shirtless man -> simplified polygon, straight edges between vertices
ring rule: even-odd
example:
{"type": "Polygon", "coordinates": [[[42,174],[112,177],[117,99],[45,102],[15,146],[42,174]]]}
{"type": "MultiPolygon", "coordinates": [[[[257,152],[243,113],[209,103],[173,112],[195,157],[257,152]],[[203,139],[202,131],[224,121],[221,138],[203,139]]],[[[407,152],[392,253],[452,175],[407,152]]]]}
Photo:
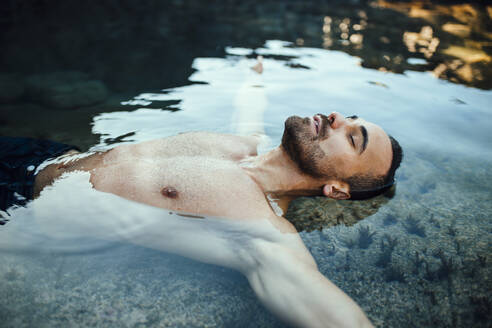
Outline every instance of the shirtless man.
{"type": "Polygon", "coordinates": [[[34,188],[35,196],[64,173],[74,171],[86,171],[90,173],[90,182],[95,189],[156,207],[197,215],[225,218],[231,222],[255,223],[245,230],[241,246],[233,238],[215,243],[217,236],[211,231],[189,231],[200,237],[192,243],[182,244],[187,232],[183,229],[159,229],[162,236],[159,241],[139,243],[177,253],[202,261],[230,267],[238,270],[246,276],[257,296],[270,310],[292,325],[304,327],[371,327],[370,322],[357,304],[320,273],[314,260],[305,247],[292,224],[273,210],[270,195],[293,194],[314,194],[339,199],[361,198],[383,192],[393,184],[394,174],[401,161],[402,153],[398,143],[378,126],[355,116],[345,118],[337,112],[326,116],[321,114],[305,118],[295,116],[287,118],[281,146],[259,156],[256,149],[261,138],[197,132],[136,144],[120,145],[109,151],[71,160],[61,160],[42,169],[36,177],[34,188]],[[264,228],[269,225],[275,229],[264,228]]]}

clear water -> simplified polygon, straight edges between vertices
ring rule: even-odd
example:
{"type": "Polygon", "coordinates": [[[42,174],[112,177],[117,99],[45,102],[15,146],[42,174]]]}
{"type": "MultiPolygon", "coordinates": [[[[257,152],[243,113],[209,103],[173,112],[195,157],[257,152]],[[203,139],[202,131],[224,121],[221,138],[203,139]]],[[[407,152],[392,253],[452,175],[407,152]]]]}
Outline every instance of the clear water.
{"type": "MultiPolygon", "coordinates": [[[[230,133],[235,129],[234,111],[244,98],[252,106],[265,106],[265,130],[275,146],[281,139],[284,119],[290,115],[309,116],[319,112],[338,111],[346,115],[355,114],[376,123],[400,141],[406,156],[398,173],[396,195],[362,216],[363,220],[351,226],[334,226],[321,220],[318,225],[300,224],[301,236],[318,263],[320,271],[358,302],[377,327],[485,327],[490,324],[491,286],[492,215],[491,162],[492,92],[488,90],[490,69],[484,61],[479,66],[482,79],[467,80],[455,69],[436,79],[435,69],[441,64],[453,61],[441,53],[456,41],[443,38],[439,49],[432,57],[399,49],[405,30],[418,32],[430,22],[378,7],[360,4],[344,7],[334,1],[332,9],[290,9],[297,27],[286,26],[299,34],[276,33],[276,16],[259,13],[261,30],[248,26],[239,32],[223,32],[220,28],[238,23],[221,20],[204,22],[204,30],[215,32],[186,54],[180,44],[160,61],[158,51],[151,62],[158,74],[149,69],[139,75],[129,67],[121,85],[107,77],[100,67],[98,77],[110,86],[111,93],[106,103],[73,110],[55,110],[21,99],[1,106],[2,134],[39,135],[93,149],[105,149],[119,143],[150,140],[194,129],[230,133]],[[345,46],[343,37],[322,27],[328,24],[334,29],[348,17],[350,27],[362,20],[360,10],[370,17],[362,49],[355,42],[345,46]],[[264,73],[259,77],[250,70],[257,55],[264,55],[264,73]],[[173,67],[173,58],[183,73],[168,78],[158,65],[173,67]],[[388,29],[386,19],[407,18],[400,28],[388,29]],[[381,39],[381,33],[391,41],[376,49],[371,40],[381,39]],[[393,62],[398,54],[404,58],[398,65],[393,62]],[[364,238],[364,228],[375,234],[364,238]],[[26,117],[24,123],[17,121],[19,116],[26,117]],[[309,32],[312,24],[317,32],[309,32]]],[[[26,208],[10,209],[10,222],[0,228],[0,327],[38,326],[42,327],[67,326],[280,327],[284,324],[265,310],[241,275],[226,268],[212,266],[131,243],[135,240],[158,240],[160,234],[141,236],[151,225],[166,230],[160,219],[175,220],[168,212],[129,202],[112,195],[98,193],[91,188],[84,174],[74,174],[56,183],[26,208]]],[[[329,216],[335,205],[322,199],[299,200],[298,206],[308,212],[298,220],[329,216]]],[[[371,201],[356,205],[342,203],[342,212],[367,209],[372,206],[371,201]]],[[[121,71],[129,64],[127,55],[110,54],[121,71]]],[[[247,4],[239,17],[250,18],[247,4]]],[[[95,68],[86,63],[82,65],[94,75],[95,68]]],[[[47,58],[52,71],[61,70],[47,58]]],[[[155,51],[149,43],[135,43],[155,51]]],[[[232,10],[216,4],[217,11],[232,10]]],[[[84,70],[72,62],[68,68],[84,70]]],[[[436,36],[445,35],[433,25],[436,36]]],[[[435,21],[443,22],[444,16],[437,15],[435,21]]],[[[99,44],[93,53],[103,52],[99,44]]],[[[135,52],[149,53],[135,46],[135,52]]],[[[14,71],[12,58],[8,70],[14,71]]],[[[176,40],[188,34],[176,34],[176,40]]]]}

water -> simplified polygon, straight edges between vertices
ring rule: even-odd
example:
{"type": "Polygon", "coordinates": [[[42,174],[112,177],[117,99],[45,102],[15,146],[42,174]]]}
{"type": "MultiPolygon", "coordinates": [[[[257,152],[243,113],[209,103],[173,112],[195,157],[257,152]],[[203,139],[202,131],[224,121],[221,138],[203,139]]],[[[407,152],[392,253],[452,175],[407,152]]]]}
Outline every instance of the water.
{"type": "MultiPolygon", "coordinates": [[[[106,149],[120,143],[144,141],[194,129],[228,133],[235,131],[235,109],[247,99],[250,106],[264,106],[265,131],[273,141],[262,152],[279,143],[285,118],[294,114],[303,116],[338,111],[347,115],[355,114],[378,124],[400,141],[406,156],[397,174],[396,194],[391,200],[380,198],[364,202],[335,202],[324,199],[300,199],[293,203],[288,214],[319,265],[320,271],[358,302],[377,327],[486,327],[490,321],[491,288],[491,167],[492,147],[488,131],[492,125],[490,81],[489,44],[490,22],[466,6],[421,8],[404,4],[395,11],[381,8],[395,6],[381,1],[379,5],[326,3],[267,2],[255,9],[248,1],[236,8],[215,4],[206,8],[195,2],[169,4],[176,17],[154,10],[130,12],[119,6],[121,18],[109,15],[115,10],[93,7],[94,26],[87,25],[84,18],[63,34],[58,27],[75,14],[65,8],[36,8],[47,24],[34,33],[46,41],[61,45],[58,56],[43,43],[20,39],[6,49],[30,49],[35,54],[46,48],[46,54],[36,63],[25,50],[18,56],[4,56],[4,72],[16,73],[17,79],[59,71],[82,71],[107,85],[107,100],[78,109],[55,109],[27,93],[0,106],[0,134],[38,136],[75,144],[88,149],[106,149]],[[264,72],[260,77],[251,71],[256,55],[264,56],[264,72]],[[82,35],[96,41],[98,27],[101,40],[85,51],[82,35]],[[457,57],[456,44],[472,44],[463,58],[457,57]],[[65,14],[59,23],[49,19],[61,11],[65,14]],[[411,48],[414,39],[421,40],[414,53],[411,48]],[[396,19],[402,20],[401,27],[389,27],[396,19]],[[437,50],[432,47],[434,37],[440,40],[437,50]],[[362,44],[358,39],[351,34],[363,34],[362,44]],[[347,25],[350,29],[347,38],[342,37],[347,25]],[[349,224],[333,226],[337,219],[349,224]],[[354,24],[367,27],[356,31],[354,24]],[[149,17],[138,26],[139,18],[149,17]]],[[[284,325],[260,304],[244,278],[236,272],[120,241],[122,236],[130,240],[159,238],[138,234],[164,217],[173,222],[166,212],[93,191],[84,174],[74,174],[56,184],[26,208],[11,209],[10,222],[1,229],[0,304],[1,326],[172,326],[267,327],[284,325]]],[[[26,34],[21,24],[11,21],[8,37],[26,34]]],[[[30,16],[29,10],[19,8],[18,21],[30,16]]]]}

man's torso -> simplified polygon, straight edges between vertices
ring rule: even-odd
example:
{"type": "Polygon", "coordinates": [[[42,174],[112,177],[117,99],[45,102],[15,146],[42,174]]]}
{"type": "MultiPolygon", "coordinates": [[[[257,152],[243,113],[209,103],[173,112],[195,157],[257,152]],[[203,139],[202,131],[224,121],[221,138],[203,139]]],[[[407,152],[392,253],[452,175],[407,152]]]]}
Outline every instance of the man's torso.
{"type": "Polygon", "coordinates": [[[247,157],[256,155],[257,139],[253,137],[245,137],[199,132],[194,132],[137,144],[121,145],[107,152],[94,155],[62,166],[55,164],[41,171],[37,179],[37,189],[40,190],[64,172],[78,170],[85,170],[91,173],[91,182],[95,189],[115,194],[128,199],[167,209],[201,215],[224,217],[240,219],[250,219],[270,217],[274,214],[263,192],[251,177],[240,167],[239,162],[247,157]]]}

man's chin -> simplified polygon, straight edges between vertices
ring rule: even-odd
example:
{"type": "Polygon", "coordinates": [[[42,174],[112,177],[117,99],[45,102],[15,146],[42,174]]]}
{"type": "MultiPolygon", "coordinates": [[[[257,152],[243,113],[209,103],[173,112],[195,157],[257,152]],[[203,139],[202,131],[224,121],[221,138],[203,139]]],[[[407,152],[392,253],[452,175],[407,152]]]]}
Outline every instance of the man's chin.
{"type": "Polygon", "coordinates": [[[302,169],[302,155],[304,152],[302,144],[301,136],[303,128],[303,118],[296,116],[292,116],[286,119],[285,126],[284,133],[283,133],[281,145],[285,152],[294,163],[302,169]]]}
{"type": "Polygon", "coordinates": [[[288,117],[285,121],[285,128],[294,127],[298,129],[302,127],[304,125],[309,125],[311,120],[310,117],[303,117],[305,118],[296,115],[288,117]]]}
{"type": "Polygon", "coordinates": [[[300,116],[295,115],[288,117],[285,121],[285,126],[288,126],[288,124],[293,124],[291,123],[302,121],[302,118],[300,116]]]}

